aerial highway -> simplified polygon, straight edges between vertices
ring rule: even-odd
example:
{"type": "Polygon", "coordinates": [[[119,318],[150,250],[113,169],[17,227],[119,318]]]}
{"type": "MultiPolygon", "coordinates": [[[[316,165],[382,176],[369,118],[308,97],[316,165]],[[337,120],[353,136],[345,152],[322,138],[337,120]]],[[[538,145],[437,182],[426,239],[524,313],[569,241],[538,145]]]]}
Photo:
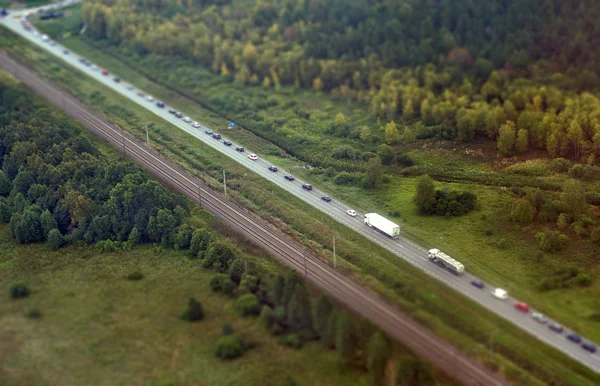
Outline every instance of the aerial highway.
{"type": "Polygon", "coordinates": [[[471,299],[491,311],[508,320],[545,343],[556,348],[575,360],[600,373],[600,356],[584,350],[578,345],[567,340],[564,333],[558,333],[548,328],[548,324],[542,324],[531,318],[531,313],[537,311],[532,309],[527,314],[516,310],[513,305],[516,300],[510,297],[503,301],[495,298],[490,294],[490,290],[503,283],[485,283],[485,289],[476,288],[470,283],[477,278],[468,272],[461,276],[456,276],[429,262],[427,256],[427,248],[418,245],[405,238],[391,239],[364,225],[362,212],[355,217],[347,216],[346,211],[353,208],[341,202],[332,195],[314,188],[311,192],[301,188],[304,181],[296,179],[292,181],[285,180],[283,176],[290,173],[280,169],[275,173],[268,169],[269,163],[258,156],[258,160],[252,160],[247,157],[253,152],[249,149],[242,153],[235,150],[235,146],[224,146],[223,140],[216,140],[209,135],[205,134],[206,130],[213,129],[200,124],[195,127],[170,113],[169,107],[159,108],[156,103],[138,95],[141,91],[122,82],[117,83],[112,79],[119,74],[103,75],[102,70],[88,63],[82,62],[82,58],[74,53],[65,54],[65,48],[58,44],[42,37],[35,29],[26,30],[21,23],[22,18],[32,10],[13,11],[1,20],[3,24],[24,38],[58,57],[66,63],[141,106],[168,122],[202,141],[206,144],[235,160],[249,169],[327,214],[340,223],[350,228],[418,268],[430,276],[471,299]],[[333,201],[327,202],[320,198],[325,195],[330,196],[333,201]]]}
{"type": "Polygon", "coordinates": [[[0,51],[0,67],[8,70],[25,84],[95,133],[110,142],[165,183],[192,199],[232,228],[255,242],[287,265],[296,270],[309,281],[359,314],[371,320],[395,339],[403,343],[414,351],[466,385],[495,386],[510,384],[500,376],[475,361],[394,307],[351,280],[306,251],[302,247],[272,228],[268,224],[211,189],[202,181],[198,180],[186,172],[177,164],[145,146],[143,142],[111,124],[72,97],[18,63],[0,51]]]}

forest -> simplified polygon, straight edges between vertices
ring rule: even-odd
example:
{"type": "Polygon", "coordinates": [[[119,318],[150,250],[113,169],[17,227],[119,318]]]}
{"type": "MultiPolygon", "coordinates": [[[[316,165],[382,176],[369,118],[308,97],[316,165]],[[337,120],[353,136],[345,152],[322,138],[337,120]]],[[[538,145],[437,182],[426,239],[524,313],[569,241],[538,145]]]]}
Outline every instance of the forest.
{"type": "MultiPolygon", "coordinates": [[[[599,87],[597,48],[592,43],[598,35],[595,19],[599,12],[592,1],[413,1],[316,0],[242,1],[105,1],[83,2],[82,18],[96,38],[129,47],[141,55],[156,54],[186,58],[240,84],[257,85],[267,88],[289,85],[331,93],[339,97],[368,104],[372,113],[385,122],[396,121],[397,130],[385,130],[385,138],[370,135],[368,141],[384,141],[390,145],[428,138],[453,139],[467,143],[479,138],[496,140],[499,153],[509,156],[539,149],[554,157],[566,157],[583,163],[596,164],[600,159],[600,125],[597,119],[600,102],[592,92],[599,87]]],[[[329,131],[335,136],[366,140],[359,128],[333,128],[329,131]]],[[[283,147],[290,151],[296,141],[291,133],[283,147]]],[[[274,133],[278,122],[265,122],[274,133]]],[[[318,164],[318,156],[306,160],[318,164]]]]}

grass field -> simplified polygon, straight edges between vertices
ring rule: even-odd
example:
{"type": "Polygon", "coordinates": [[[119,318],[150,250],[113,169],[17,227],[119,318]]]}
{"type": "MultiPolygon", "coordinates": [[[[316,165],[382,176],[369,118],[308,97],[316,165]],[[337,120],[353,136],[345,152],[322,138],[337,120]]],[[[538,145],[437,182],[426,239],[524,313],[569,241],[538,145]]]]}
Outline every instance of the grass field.
{"type": "MultiPolygon", "coordinates": [[[[202,148],[199,142],[191,139],[177,130],[170,130],[163,122],[157,122],[153,141],[174,158],[196,169],[201,169],[214,176],[218,176],[222,164],[234,178],[227,177],[231,188],[233,183],[233,196],[305,243],[327,258],[331,236],[335,233],[338,240],[345,240],[337,245],[339,255],[346,260],[342,266],[359,280],[398,302],[407,310],[464,349],[485,362],[488,356],[484,343],[489,341],[489,332],[496,328],[504,332],[495,337],[505,349],[492,358],[493,365],[501,368],[514,379],[519,379],[523,382],[536,382],[533,378],[528,380],[514,364],[540,368],[531,370],[535,377],[546,379],[565,379],[572,377],[572,384],[594,384],[595,376],[568,361],[564,356],[545,349],[532,350],[538,343],[509,324],[482,310],[462,297],[453,295],[445,288],[437,284],[384,251],[364,243],[363,238],[334,223],[328,218],[277,188],[267,185],[259,178],[250,174],[243,168],[209,149],[202,148]],[[537,359],[541,350],[545,351],[546,362],[538,363],[537,359]]],[[[83,100],[89,100],[124,127],[142,136],[142,123],[156,120],[147,112],[127,103],[118,96],[88,80],[75,77],[67,85],[65,80],[67,75],[53,60],[41,54],[23,50],[21,54],[29,57],[35,63],[40,63],[39,70],[56,80],[62,82],[83,100]]],[[[356,189],[337,189],[352,201],[352,195],[361,193],[356,189]]],[[[78,40],[68,39],[66,43],[72,50],[77,50],[78,40]]],[[[111,60],[100,56],[96,61],[115,71],[106,61],[111,60]]],[[[377,203],[377,197],[375,193],[362,201],[377,203]]],[[[133,81],[135,85],[167,100],[159,94],[133,81]]],[[[406,193],[397,195],[407,203],[406,193]]],[[[403,180],[402,186],[410,187],[408,180],[403,180]]],[[[88,46],[81,46],[85,50],[94,51],[88,46]]],[[[194,110],[202,114],[197,105],[194,110]]],[[[392,190],[394,183],[387,186],[392,190]]]]}
{"type": "Polygon", "coordinates": [[[338,369],[335,353],[325,351],[315,342],[297,351],[278,345],[275,338],[265,331],[254,318],[243,319],[236,315],[231,298],[210,292],[208,282],[213,273],[200,268],[198,261],[188,259],[185,255],[171,250],[157,256],[149,246],[138,247],[129,252],[100,254],[89,248],[69,248],[56,252],[49,252],[45,246],[18,246],[9,239],[7,226],[0,226],[0,246],[3,251],[0,258],[0,342],[0,383],[7,386],[52,384],[73,385],[283,385],[289,375],[299,385],[366,385],[364,373],[338,369]],[[219,336],[223,321],[229,322],[244,339],[257,345],[241,358],[231,362],[223,362],[214,356],[215,343],[219,336]],[[203,302],[206,315],[205,321],[191,324],[178,319],[191,295],[203,302]],[[23,300],[8,300],[8,286],[15,282],[27,282],[33,295],[23,300]],[[43,316],[39,319],[29,319],[24,316],[31,308],[38,308],[43,316]],[[142,272],[145,277],[139,281],[128,281],[125,276],[134,271],[142,272]]]}

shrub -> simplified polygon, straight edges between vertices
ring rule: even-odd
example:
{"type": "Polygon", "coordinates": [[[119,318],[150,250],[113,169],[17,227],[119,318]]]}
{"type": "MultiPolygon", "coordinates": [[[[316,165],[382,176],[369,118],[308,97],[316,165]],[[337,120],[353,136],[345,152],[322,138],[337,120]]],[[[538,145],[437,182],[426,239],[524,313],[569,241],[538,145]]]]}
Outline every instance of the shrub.
{"type": "Polygon", "coordinates": [[[251,293],[247,293],[239,297],[236,302],[236,308],[239,313],[244,316],[253,315],[257,315],[261,312],[261,307],[260,303],[258,299],[255,295],[251,293]]]}
{"type": "Polygon", "coordinates": [[[535,236],[538,241],[538,246],[541,251],[548,252],[557,251],[561,250],[564,244],[569,238],[564,235],[560,234],[559,232],[553,231],[547,229],[542,232],[538,232],[535,236]]]}
{"type": "Polygon", "coordinates": [[[41,312],[38,308],[32,308],[27,312],[26,317],[30,319],[37,319],[41,318],[42,315],[41,312]]]}
{"type": "Polygon", "coordinates": [[[202,320],[204,317],[204,313],[202,304],[194,298],[189,298],[188,306],[181,316],[181,319],[191,322],[198,321],[202,320]]]}
{"type": "Polygon", "coordinates": [[[572,166],[572,164],[569,160],[562,158],[555,158],[550,162],[549,167],[550,170],[556,173],[567,173],[572,166]]]}
{"type": "Polygon", "coordinates": [[[229,277],[227,275],[223,274],[216,274],[211,278],[209,283],[212,291],[215,292],[222,292],[227,282],[231,281],[229,277]]]}
{"type": "Polygon", "coordinates": [[[217,342],[216,353],[215,351],[216,356],[222,359],[227,360],[234,359],[243,355],[244,349],[243,341],[239,335],[235,334],[231,334],[229,335],[225,335],[219,338],[217,342]]]}
{"type": "Polygon", "coordinates": [[[127,279],[131,281],[138,281],[144,278],[144,276],[141,272],[137,271],[133,271],[135,272],[132,272],[127,275],[127,279]]]}
{"type": "Polygon", "coordinates": [[[223,322],[222,327],[222,331],[221,335],[223,336],[230,335],[234,334],[234,331],[231,325],[227,322],[223,322]]]}
{"type": "Polygon", "coordinates": [[[361,182],[363,178],[363,173],[351,173],[343,171],[337,174],[334,179],[334,183],[338,185],[355,185],[361,182]]]}
{"type": "Polygon", "coordinates": [[[287,335],[282,335],[277,338],[277,340],[278,344],[296,349],[300,349],[302,346],[302,341],[298,335],[296,334],[285,334],[287,335]]]}
{"type": "Polygon", "coordinates": [[[273,312],[272,308],[266,305],[264,305],[261,311],[259,320],[262,325],[267,329],[271,329],[272,326],[274,322],[273,312]]]}
{"type": "Polygon", "coordinates": [[[17,283],[17,284],[12,285],[10,289],[10,294],[13,299],[16,299],[28,297],[30,295],[30,291],[29,287],[25,284],[21,283],[17,283]]]}
{"type": "Polygon", "coordinates": [[[398,154],[396,157],[396,163],[401,166],[408,167],[410,167],[414,165],[414,161],[408,156],[403,154],[398,154]]]}

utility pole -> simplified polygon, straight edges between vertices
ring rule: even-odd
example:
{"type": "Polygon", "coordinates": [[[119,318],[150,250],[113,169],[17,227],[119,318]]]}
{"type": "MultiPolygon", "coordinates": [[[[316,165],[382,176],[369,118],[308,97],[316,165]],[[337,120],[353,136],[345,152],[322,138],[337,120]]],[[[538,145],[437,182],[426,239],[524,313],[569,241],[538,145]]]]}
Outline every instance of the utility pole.
{"type": "Polygon", "coordinates": [[[223,169],[223,176],[224,190],[224,194],[226,197],[227,193],[226,182],[226,178],[225,169],[223,169]]]}
{"type": "Polygon", "coordinates": [[[336,257],[335,240],[335,236],[333,236],[333,264],[335,270],[336,268],[336,257]]]}

